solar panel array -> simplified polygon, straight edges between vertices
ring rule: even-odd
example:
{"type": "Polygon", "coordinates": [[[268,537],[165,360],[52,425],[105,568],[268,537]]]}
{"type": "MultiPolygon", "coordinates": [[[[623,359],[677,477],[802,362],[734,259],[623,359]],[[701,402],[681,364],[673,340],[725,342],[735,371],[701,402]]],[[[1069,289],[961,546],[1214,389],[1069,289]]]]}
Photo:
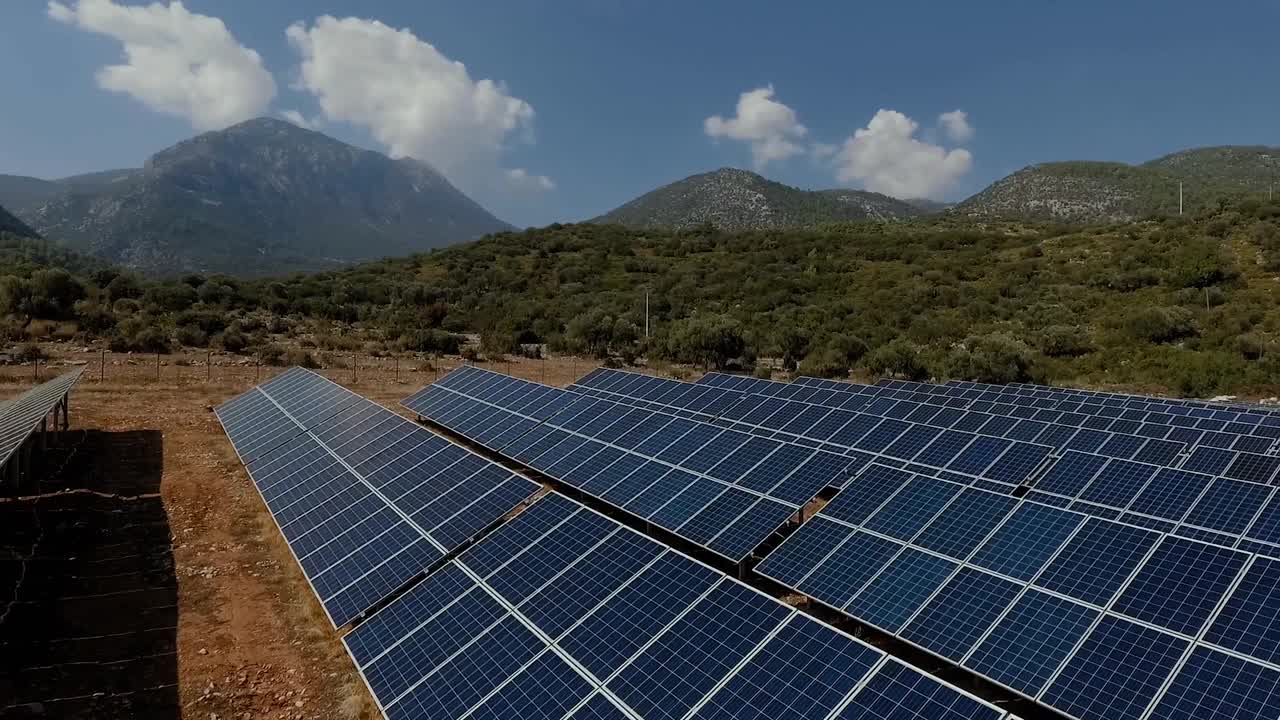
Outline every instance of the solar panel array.
{"type": "Polygon", "coordinates": [[[465,366],[403,401],[405,407],[482,445],[677,534],[737,563],[745,558],[825,487],[841,485],[857,467],[857,459],[771,438],[765,438],[667,414],[590,397],[465,366]]]}
{"type": "Polygon", "coordinates": [[[763,720],[783,717],[804,720],[928,717],[932,720],[1000,720],[1004,712],[888,657],[876,649],[559,495],[549,494],[349,633],[343,640],[387,718],[497,718],[593,720],[603,718],[763,720]]]}
{"type": "MultiPolygon", "coordinates": [[[[1280,556],[1280,498],[1269,484],[1280,458],[1197,445],[1189,454],[1153,453],[1157,463],[1101,455],[1102,450],[1117,447],[1116,439],[1137,437],[1114,435],[1112,441],[1084,445],[1099,452],[1055,448],[1038,469],[1001,475],[1012,483],[1005,488],[986,480],[975,484],[953,473],[966,462],[963,455],[957,456],[946,473],[921,464],[920,459],[931,451],[925,442],[940,444],[949,453],[966,442],[965,455],[991,446],[994,440],[967,440],[955,428],[993,428],[984,412],[944,407],[934,415],[953,429],[949,432],[904,425],[902,421],[888,417],[866,430],[872,421],[854,419],[847,422],[824,446],[859,432],[881,444],[885,435],[894,438],[878,462],[998,491],[1015,492],[1016,486],[1033,487],[1031,497],[1041,502],[1222,545],[1280,556]]],[[[672,406],[713,400],[723,405],[725,392],[734,396],[731,406],[712,421],[736,427],[735,417],[774,413],[764,424],[777,427],[791,418],[791,426],[819,417],[811,429],[800,429],[808,440],[823,437],[840,407],[857,394],[826,390],[826,383],[819,389],[727,375],[711,375],[711,387],[603,369],[588,376],[573,388],[626,402],[625,393],[638,394],[628,402],[651,405],[654,397],[672,406]],[[805,414],[802,405],[825,409],[826,415],[805,414]],[[788,388],[799,400],[783,400],[781,388],[788,388]],[[761,394],[723,387],[728,385],[759,390],[761,394]]],[[[934,412],[938,408],[890,398],[887,403],[912,410],[905,417],[921,418],[919,407],[934,412]]],[[[1044,426],[1045,422],[1023,419],[1002,424],[1012,434],[1025,425],[1044,426]]],[[[1061,426],[1075,433],[1106,434],[1100,431],[1061,426]]],[[[1138,438],[1146,443],[1169,441],[1138,438]]],[[[1148,456],[1142,452],[1119,455],[1148,456]]]]}
{"type": "Polygon", "coordinates": [[[309,371],[297,367],[217,407],[216,414],[334,626],[347,624],[444,559],[445,555],[504,516],[538,489],[536,485],[309,371]]]}
{"type": "Polygon", "coordinates": [[[386,718],[658,719],[693,718],[890,718],[924,716],[941,720],[1002,720],[1006,713],[800,612],[558,494],[544,495],[498,525],[489,518],[535,489],[531,483],[307,371],[293,370],[219,407],[216,413],[335,625],[374,606],[342,639],[386,718]],[[478,533],[478,541],[460,546],[457,539],[478,533]],[[481,498],[467,503],[464,487],[481,498]],[[508,498],[485,505],[482,497],[508,498]],[[401,569],[415,576],[403,584],[401,569]]]}
{"type": "Polygon", "coordinates": [[[80,367],[32,388],[4,404],[0,411],[0,466],[6,464],[59,402],[65,398],[84,372],[84,368],[80,367]]]}
{"type": "MultiPolygon", "coordinates": [[[[827,605],[1075,718],[1274,718],[1280,716],[1280,560],[1251,553],[1275,553],[1280,506],[1265,465],[1253,475],[1226,472],[1242,453],[1225,460],[1203,444],[1166,460],[1208,473],[1056,447],[1050,462],[1020,480],[1018,492],[880,455],[756,569],[827,605]]],[[[916,419],[946,411],[952,425],[972,429],[1012,428],[1030,416],[994,425],[989,412],[891,397],[874,408],[848,401],[849,392],[721,376],[693,385],[614,371],[597,371],[573,387],[593,395],[657,407],[730,425],[757,407],[800,424],[850,405],[916,419]],[[801,421],[797,404],[828,409],[801,421]],[[714,416],[698,411],[714,403],[714,416]]]]}

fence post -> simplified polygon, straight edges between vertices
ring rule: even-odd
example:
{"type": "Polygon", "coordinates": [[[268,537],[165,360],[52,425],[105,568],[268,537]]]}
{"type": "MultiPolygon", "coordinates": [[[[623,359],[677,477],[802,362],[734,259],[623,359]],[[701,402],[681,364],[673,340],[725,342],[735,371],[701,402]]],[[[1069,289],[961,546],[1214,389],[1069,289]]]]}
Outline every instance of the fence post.
{"type": "Polygon", "coordinates": [[[104,348],[101,352],[100,377],[100,383],[105,382],[105,371],[106,351],[104,348]]]}
{"type": "Polygon", "coordinates": [[[207,351],[206,372],[206,379],[207,381],[211,380],[211,369],[212,365],[211,360],[212,351],[207,351]]]}
{"type": "Polygon", "coordinates": [[[398,355],[393,356],[394,360],[394,380],[397,384],[399,381],[399,375],[398,371],[399,365],[399,360],[398,355]]]}
{"type": "Polygon", "coordinates": [[[39,382],[39,358],[38,356],[34,358],[33,366],[34,364],[34,378],[37,383],[39,382]]]}
{"type": "Polygon", "coordinates": [[[357,382],[357,365],[358,359],[357,353],[353,352],[352,357],[352,382],[355,383],[357,382]]]}
{"type": "Polygon", "coordinates": [[[259,383],[260,375],[260,361],[255,357],[255,384],[259,383]]]}
{"type": "Polygon", "coordinates": [[[159,381],[161,377],[161,357],[159,351],[156,354],[156,380],[159,381]]]}

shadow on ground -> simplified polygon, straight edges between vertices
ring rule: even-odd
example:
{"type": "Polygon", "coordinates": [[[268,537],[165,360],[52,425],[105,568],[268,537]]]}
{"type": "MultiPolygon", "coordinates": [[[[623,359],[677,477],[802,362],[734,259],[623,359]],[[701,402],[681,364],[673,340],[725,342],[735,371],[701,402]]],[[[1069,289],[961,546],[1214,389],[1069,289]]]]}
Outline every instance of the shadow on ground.
{"type": "Polygon", "coordinates": [[[176,719],[182,716],[177,691],[177,595],[169,523],[159,493],[163,459],[162,434],[158,431],[113,432],[72,431],[42,454],[39,497],[19,500],[0,500],[0,718],[43,718],[98,719],[137,718],[176,719]]]}

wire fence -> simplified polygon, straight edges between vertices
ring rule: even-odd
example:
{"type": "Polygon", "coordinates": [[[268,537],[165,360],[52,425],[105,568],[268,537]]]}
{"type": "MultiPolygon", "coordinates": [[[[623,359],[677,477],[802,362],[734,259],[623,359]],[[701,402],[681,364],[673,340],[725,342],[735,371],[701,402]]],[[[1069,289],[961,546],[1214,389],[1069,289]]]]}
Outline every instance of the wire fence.
{"type": "MultiPolygon", "coordinates": [[[[66,354],[40,361],[0,366],[0,382],[27,385],[45,381],[78,366],[86,368],[81,382],[108,385],[139,385],[249,387],[266,381],[287,369],[288,365],[267,365],[251,357],[219,352],[167,354],[115,353],[104,350],[66,354]]],[[[391,355],[372,355],[353,353],[326,353],[315,371],[334,381],[347,385],[427,385],[461,365],[466,364],[550,385],[568,385],[596,367],[597,361],[583,358],[563,357],[535,359],[515,358],[499,361],[466,361],[457,356],[391,355]]]]}

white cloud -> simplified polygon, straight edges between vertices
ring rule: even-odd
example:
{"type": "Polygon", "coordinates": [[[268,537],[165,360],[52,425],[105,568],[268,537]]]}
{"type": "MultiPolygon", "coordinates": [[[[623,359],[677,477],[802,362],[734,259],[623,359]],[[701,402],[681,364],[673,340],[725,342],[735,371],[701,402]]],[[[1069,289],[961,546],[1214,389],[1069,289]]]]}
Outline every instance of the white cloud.
{"type": "Polygon", "coordinates": [[[322,124],[321,118],[315,117],[308,119],[299,111],[294,109],[285,109],[280,114],[281,117],[293,124],[306,129],[315,130],[322,124]]]}
{"type": "Polygon", "coordinates": [[[190,12],[179,2],[141,6],[121,6],[110,0],[78,0],[71,5],[50,1],[47,6],[48,15],[54,20],[119,40],[123,45],[125,63],[100,68],[95,77],[104,90],[128,94],[155,111],[186,118],[197,130],[219,129],[262,114],[276,94],[276,84],[256,52],[239,44],[220,19],[190,12]]]}
{"type": "Polygon", "coordinates": [[[858,183],[869,190],[900,198],[937,197],[971,169],[972,155],[965,149],[948,150],[942,146],[928,143],[916,138],[918,123],[902,113],[892,110],[880,109],[865,128],[861,128],[845,141],[832,158],[838,181],[845,184],[858,183]]]}
{"type": "Polygon", "coordinates": [[[302,59],[296,88],[315,95],[325,120],[345,122],[364,127],[396,157],[408,156],[428,162],[468,190],[549,190],[555,186],[551,179],[517,168],[503,168],[502,158],[510,141],[531,143],[534,109],[528,102],[512,96],[502,84],[489,79],[474,80],[461,62],[452,60],[407,29],[397,30],[375,20],[321,16],[310,26],[297,22],[285,32],[302,59]]]}
{"type": "Polygon", "coordinates": [[[775,89],[771,85],[742,93],[737,103],[735,116],[727,119],[717,115],[706,118],[703,131],[712,138],[724,137],[749,143],[754,164],[757,169],[763,169],[771,162],[782,160],[803,152],[802,146],[797,142],[806,135],[807,129],[799,122],[795,110],[773,99],[775,89]]]}
{"type": "Polygon", "coordinates": [[[938,123],[947,138],[958,143],[966,143],[974,138],[975,130],[969,122],[966,111],[957,109],[952,111],[939,114],[938,123]]]}

